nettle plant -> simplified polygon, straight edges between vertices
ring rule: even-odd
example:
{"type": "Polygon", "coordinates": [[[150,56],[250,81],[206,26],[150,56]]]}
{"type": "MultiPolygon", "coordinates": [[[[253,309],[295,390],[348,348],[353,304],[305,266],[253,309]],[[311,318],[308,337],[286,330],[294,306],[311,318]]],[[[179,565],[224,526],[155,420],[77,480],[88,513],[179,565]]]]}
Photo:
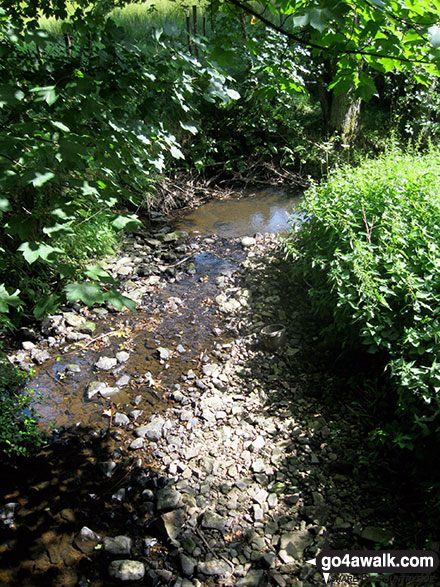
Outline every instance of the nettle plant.
{"type": "Polygon", "coordinates": [[[300,231],[287,242],[287,250],[295,258],[294,273],[309,285],[312,304],[325,325],[324,334],[328,339],[344,341],[346,349],[360,343],[369,353],[380,353],[385,359],[384,368],[388,376],[389,401],[395,401],[393,419],[386,428],[376,431],[376,435],[401,447],[413,449],[417,442],[437,437],[440,427],[440,253],[440,155],[433,149],[425,155],[403,154],[393,150],[377,160],[367,161],[356,169],[346,167],[333,171],[325,183],[313,185],[306,194],[301,209],[307,218],[300,231]]]}
{"type": "Polygon", "coordinates": [[[107,16],[110,3],[78,3],[77,11],[62,26],[64,38],[38,29],[35,19],[41,8],[46,15],[66,18],[65,4],[61,1],[53,3],[17,5],[11,3],[0,15],[0,123],[2,130],[0,141],[0,264],[4,281],[0,285],[0,312],[4,325],[9,326],[24,313],[39,318],[53,311],[61,301],[80,301],[88,304],[110,302],[118,308],[135,306],[131,300],[119,294],[111,277],[96,265],[82,266],[83,253],[71,246],[77,234],[90,241],[89,256],[99,255],[117,240],[111,236],[140,225],[136,214],[128,212],[144,204],[155,180],[175,160],[184,159],[181,140],[198,132],[197,118],[199,103],[204,100],[222,104],[238,98],[239,93],[229,88],[230,80],[216,68],[189,55],[177,37],[169,38],[160,30],[149,31],[150,39],[140,42],[133,40],[107,16]]]}

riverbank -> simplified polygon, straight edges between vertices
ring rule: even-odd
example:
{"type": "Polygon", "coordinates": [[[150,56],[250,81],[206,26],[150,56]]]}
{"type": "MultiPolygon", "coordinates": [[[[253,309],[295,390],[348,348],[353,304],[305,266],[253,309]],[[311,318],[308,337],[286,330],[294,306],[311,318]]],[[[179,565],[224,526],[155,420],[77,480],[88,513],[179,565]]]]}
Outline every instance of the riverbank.
{"type": "MultiPolygon", "coordinates": [[[[272,235],[240,239],[177,235],[168,226],[154,244],[139,235],[128,243],[132,250],[161,252],[162,263],[153,274],[139,275],[140,263],[134,254],[109,261],[108,269],[122,278],[125,290],[139,291],[139,314],[115,313],[107,309],[93,334],[81,331],[94,313],[79,306],[70,309],[71,316],[46,323],[52,330],[44,339],[56,349],[68,342],[67,352],[43,366],[63,383],[78,376],[82,382],[80,398],[88,394],[84,413],[94,414],[70,431],[59,430],[56,442],[19,468],[3,466],[4,480],[1,515],[3,521],[0,580],[7,585],[95,585],[144,584],[182,587],[220,585],[323,585],[325,580],[307,561],[317,555],[327,538],[333,548],[425,547],[419,512],[424,509],[403,481],[404,475],[369,460],[370,448],[365,433],[368,413],[360,397],[355,410],[353,393],[326,369],[317,351],[301,294],[286,282],[279,241],[272,235]],[[288,337],[283,348],[273,354],[262,348],[259,333],[264,324],[285,323],[288,337]],[[83,344],[93,351],[77,373],[66,368],[83,344]],[[194,250],[203,256],[196,263],[188,256],[194,250]]],[[[361,584],[361,579],[338,577],[339,584],[361,584]]]]}

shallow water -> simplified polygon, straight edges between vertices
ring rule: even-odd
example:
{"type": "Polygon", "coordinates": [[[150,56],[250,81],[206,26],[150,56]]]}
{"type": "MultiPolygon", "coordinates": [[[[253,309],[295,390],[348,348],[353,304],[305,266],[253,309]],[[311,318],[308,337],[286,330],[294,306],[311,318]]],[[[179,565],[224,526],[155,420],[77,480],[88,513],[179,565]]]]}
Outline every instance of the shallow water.
{"type": "Polygon", "coordinates": [[[293,213],[295,219],[295,208],[300,200],[300,196],[289,194],[285,192],[271,190],[258,193],[238,199],[213,200],[186,215],[175,224],[177,228],[189,231],[197,231],[203,234],[215,234],[225,237],[231,237],[250,236],[256,233],[279,233],[289,231],[291,227],[289,219],[293,213]]]}
{"type": "Polygon", "coordinates": [[[229,239],[257,233],[284,232],[290,229],[289,218],[299,201],[299,196],[293,197],[281,192],[268,191],[239,199],[211,201],[180,219],[173,227],[188,231],[196,231],[202,235],[219,235],[219,239],[213,238],[212,244],[201,250],[188,248],[189,260],[193,265],[193,275],[184,273],[176,280],[156,289],[145,309],[113,315],[97,321],[96,338],[106,332],[114,332],[111,336],[81,350],[81,345],[67,345],[59,350],[41,367],[35,367],[35,376],[27,384],[41,395],[42,400],[36,407],[41,417],[40,421],[45,429],[50,423],[56,427],[78,425],[91,428],[107,425],[107,417],[103,415],[111,402],[95,396],[89,401],[84,393],[92,381],[104,381],[113,387],[120,374],[128,374],[132,380],[112,401],[114,409],[127,410],[137,395],[142,394],[140,406],[145,415],[158,412],[168,406],[162,399],[162,389],[172,388],[189,369],[197,369],[200,353],[209,345],[208,341],[217,322],[216,305],[212,299],[220,292],[215,283],[217,277],[235,272],[244,256],[243,247],[229,239]],[[131,358],[113,374],[98,371],[94,365],[101,355],[114,357],[119,350],[128,350],[131,358]],[[158,346],[169,348],[173,353],[169,365],[159,360],[157,350],[158,346]],[[150,386],[135,380],[149,372],[158,386],[150,386]],[[66,375],[66,367],[72,363],[81,367],[81,373],[66,375]],[[179,298],[178,308],[170,309],[169,298],[179,298]],[[186,352],[178,353],[175,349],[181,344],[186,352]]]}

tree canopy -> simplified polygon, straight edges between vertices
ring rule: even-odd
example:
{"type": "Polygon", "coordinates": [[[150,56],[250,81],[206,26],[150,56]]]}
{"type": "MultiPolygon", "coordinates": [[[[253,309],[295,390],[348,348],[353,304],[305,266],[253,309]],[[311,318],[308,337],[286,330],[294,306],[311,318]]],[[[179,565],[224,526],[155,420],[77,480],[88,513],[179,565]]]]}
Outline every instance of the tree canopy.
{"type": "Polygon", "coordinates": [[[429,75],[438,74],[440,65],[440,26],[440,2],[427,0],[417,1],[394,0],[390,2],[379,0],[340,1],[318,0],[294,1],[288,0],[245,2],[241,0],[223,0],[221,6],[223,10],[249,14],[254,24],[258,21],[285,36],[293,42],[310,50],[313,57],[324,59],[332,58],[337,64],[331,87],[341,93],[354,86],[356,96],[367,99],[376,93],[373,71],[383,73],[409,68],[419,83],[428,83],[429,75]]]}

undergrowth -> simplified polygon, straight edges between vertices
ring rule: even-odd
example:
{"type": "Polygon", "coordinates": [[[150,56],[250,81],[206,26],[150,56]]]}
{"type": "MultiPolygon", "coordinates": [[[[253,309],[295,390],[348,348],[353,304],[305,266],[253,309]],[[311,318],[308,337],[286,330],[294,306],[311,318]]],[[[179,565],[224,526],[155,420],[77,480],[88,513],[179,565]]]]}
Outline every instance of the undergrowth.
{"type": "Polygon", "coordinates": [[[287,252],[294,261],[292,269],[295,279],[302,278],[308,287],[313,308],[323,322],[322,334],[328,343],[340,345],[346,351],[360,346],[368,352],[381,356],[387,383],[371,392],[385,399],[392,415],[387,422],[380,422],[373,435],[387,443],[411,450],[436,442],[440,428],[440,364],[438,360],[440,348],[440,155],[433,148],[423,155],[392,149],[377,159],[366,161],[356,169],[347,166],[334,170],[326,182],[316,183],[307,191],[301,207],[306,219],[299,231],[291,235],[286,243],[287,252]]]}

